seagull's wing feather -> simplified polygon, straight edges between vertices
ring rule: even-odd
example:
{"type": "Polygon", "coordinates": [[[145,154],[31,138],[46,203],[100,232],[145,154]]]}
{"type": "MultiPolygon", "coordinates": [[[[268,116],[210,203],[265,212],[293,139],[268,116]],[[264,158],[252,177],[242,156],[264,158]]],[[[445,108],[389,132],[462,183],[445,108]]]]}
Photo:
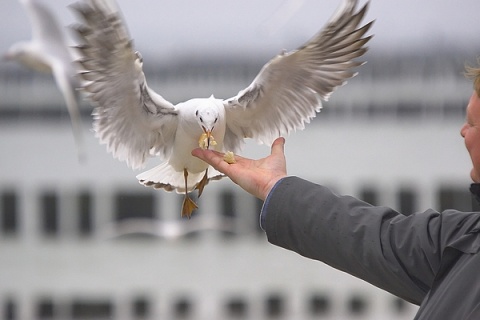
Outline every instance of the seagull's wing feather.
{"type": "Polygon", "coordinates": [[[224,101],[227,112],[227,132],[224,143],[227,149],[236,150],[245,138],[256,138],[259,142],[270,144],[276,137],[287,134],[293,130],[303,129],[305,124],[311,120],[322,107],[321,100],[327,100],[329,96],[334,90],[356,74],[353,69],[364,63],[352,60],[366,53],[365,44],[370,40],[371,36],[365,36],[372,23],[358,27],[367,10],[368,4],[355,13],[356,0],[346,0],[343,5],[320,32],[303,46],[292,52],[280,54],[265,65],[251,84],[234,97],[224,101]]]}
{"type": "Polygon", "coordinates": [[[105,2],[91,1],[87,3],[78,3],[72,7],[86,23],[74,27],[83,42],[78,48],[82,58],[78,61],[83,69],[81,75],[85,82],[82,86],[87,93],[91,102],[95,105],[94,116],[94,129],[98,138],[116,158],[126,161],[128,165],[134,168],[142,167],[147,157],[154,153],[165,159],[170,154],[177,125],[178,113],[174,106],[147,86],[142,67],[142,60],[139,54],[133,50],[133,45],[118,9],[106,6],[105,2]]]}

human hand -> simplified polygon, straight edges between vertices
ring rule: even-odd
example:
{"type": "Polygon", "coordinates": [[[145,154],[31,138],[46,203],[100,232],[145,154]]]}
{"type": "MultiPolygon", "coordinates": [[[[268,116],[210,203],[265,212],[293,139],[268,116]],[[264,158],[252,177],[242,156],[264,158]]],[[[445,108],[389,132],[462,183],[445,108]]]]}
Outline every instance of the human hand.
{"type": "Polygon", "coordinates": [[[205,149],[197,148],[192,151],[192,155],[197,157],[211,165],[217,170],[227,175],[233,182],[237,184],[246,191],[260,199],[264,200],[277,181],[286,176],[287,176],[286,167],[286,161],[284,153],[285,138],[281,137],[276,139],[273,143],[271,149],[271,154],[264,158],[256,160],[250,159],[235,155],[236,162],[232,164],[227,163],[224,159],[224,154],[216,151],[205,149]]]}

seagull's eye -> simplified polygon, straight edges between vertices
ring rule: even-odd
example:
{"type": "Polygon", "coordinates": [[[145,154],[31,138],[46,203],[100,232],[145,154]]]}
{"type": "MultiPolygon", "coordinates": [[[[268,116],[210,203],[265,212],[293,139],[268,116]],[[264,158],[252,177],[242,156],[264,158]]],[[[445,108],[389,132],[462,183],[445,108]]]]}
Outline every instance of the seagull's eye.
{"type": "Polygon", "coordinates": [[[198,111],[197,109],[195,115],[198,116],[198,111]]]}
{"type": "Polygon", "coordinates": [[[215,118],[214,123],[216,123],[218,119],[218,118],[219,117],[215,118]]]}
{"type": "Polygon", "coordinates": [[[199,118],[201,123],[202,121],[203,123],[203,118],[202,117],[199,118]]]}

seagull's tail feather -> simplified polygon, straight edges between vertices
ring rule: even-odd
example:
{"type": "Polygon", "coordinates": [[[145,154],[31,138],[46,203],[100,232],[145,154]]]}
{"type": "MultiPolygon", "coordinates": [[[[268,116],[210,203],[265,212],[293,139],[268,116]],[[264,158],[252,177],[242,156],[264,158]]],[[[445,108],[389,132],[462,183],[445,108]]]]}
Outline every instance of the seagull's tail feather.
{"type": "MultiPolygon", "coordinates": [[[[163,189],[166,191],[175,191],[178,193],[185,193],[185,183],[183,171],[176,171],[167,161],[161,164],[136,176],[141,184],[148,187],[152,187],[156,189],[163,189]]],[[[188,173],[187,184],[187,192],[193,191],[204,175],[204,171],[197,173],[188,173]]],[[[214,180],[218,180],[224,177],[224,175],[213,168],[214,167],[208,166],[208,181],[214,180]]]]}

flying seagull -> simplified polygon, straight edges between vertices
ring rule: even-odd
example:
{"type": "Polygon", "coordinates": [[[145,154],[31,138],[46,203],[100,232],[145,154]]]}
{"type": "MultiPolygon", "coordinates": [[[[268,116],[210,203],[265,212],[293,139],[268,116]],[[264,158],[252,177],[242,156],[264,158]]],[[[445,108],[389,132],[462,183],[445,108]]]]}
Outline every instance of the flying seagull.
{"type": "Polygon", "coordinates": [[[20,0],[31,22],[32,32],[32,37],[31,41],[24,41],[13,44],[4,55],[4,59],[16,61],[27,67],[36,71],[52,73],[57,86],[60,90],[65,100],[72,124],[74,139],[76,144],[78,157],[80,161],[84,161],[85,153],[83,139],[81,130],[81,119],[78,107],[79,95],[77,88],[80,86],[77,78],[77,72],[74,67],[74,58],[70,49],[65,40],[63,32],[53,14],[45,5],[38,0],[20,0]]]}
{"type": "Polygon", "coordinates": [[[198,206],[187,194],[198,188],[199,197],[208,181],[224,176],[199,159],[191,155],[191,151],[199,146],[222,151],[239,152],[246,138],[252,138],[261,143],[270,145],[274,139],[297,129],[302,129],[321,109],[323,100],[327,100],[332,92],[357,73],[352,70],[364,63],[355,60],[367,51],[366,44],[372,36],[365,36],[373,22],[359,26],[368,8],[368,1],[361,9],[356,10],[357,0],[346,0],[320,32],[298,49],[277,55],[265,65],[250,85],[229,99],[217,99],[213,95],[208,98],[196,98],[174,105],[152,90],[147,84],[142,68],[143,60],[141,55],[136,51],[120,13],[113,1],[85,0],[72,6],[83,23],[74,26],[82,44],[78,48],[81,57],[79,61],[84,90],[94,107],[94,130],[99,140],[115,158],[124,161],[134,169],[143,167],[147,158],[157,156],[165,162],[136,176],[143,185],[185,194],[181,215],[189,217],[198,206]]]}

